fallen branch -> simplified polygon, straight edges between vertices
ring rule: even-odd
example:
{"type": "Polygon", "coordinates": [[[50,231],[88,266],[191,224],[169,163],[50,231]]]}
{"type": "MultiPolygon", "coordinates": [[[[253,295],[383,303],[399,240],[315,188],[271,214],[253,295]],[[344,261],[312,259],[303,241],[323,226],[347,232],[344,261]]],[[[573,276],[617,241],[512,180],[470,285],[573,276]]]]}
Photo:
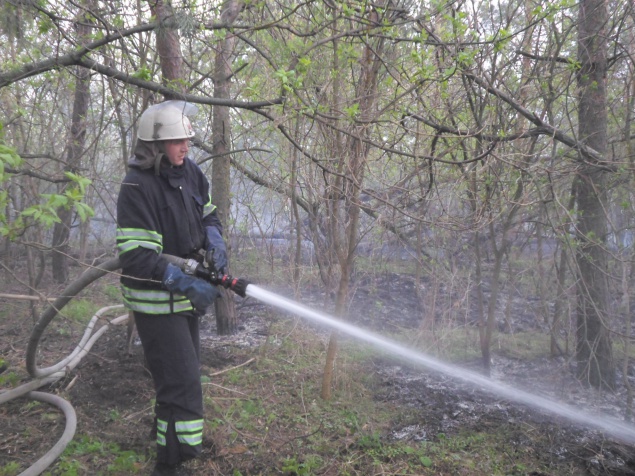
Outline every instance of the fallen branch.
{"type": "Polygon", "coordinates": [[[21,300],[42,301],[44,300],[52,302],[56,300],[57,299],[52,297],[46,298],[37,296],[29,295],[12,294],[0,293],[0,298],[11,299],[21,300]]]}
{"type": "Polygon", "coordinates": [[[256,360],[256,358],[252,358],[241,364],[231,368],[225,369],[223,370],[209,375],[209,377],[217,376],[230,371],[241,367],[249,364],[255,360],[256,360]]]}

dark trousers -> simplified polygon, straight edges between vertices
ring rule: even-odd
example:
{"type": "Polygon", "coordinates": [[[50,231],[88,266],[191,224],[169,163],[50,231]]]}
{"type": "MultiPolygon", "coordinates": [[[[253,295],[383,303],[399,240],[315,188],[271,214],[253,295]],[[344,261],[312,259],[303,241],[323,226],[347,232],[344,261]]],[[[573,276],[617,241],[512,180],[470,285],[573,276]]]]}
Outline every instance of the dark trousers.
{"type": "Polygon", "coordinates": [[[194,312],[184,312],[166,315],[151,315],[135,312],[135,321],[146,359],[153,378],[156,394],[156,402],[155,411],[157,423],[157,462],[173,465],[194,458],[200,454],[202,446],[203,414],[202,389],[200,379],[199,342],[199,315],[194,312]]]}

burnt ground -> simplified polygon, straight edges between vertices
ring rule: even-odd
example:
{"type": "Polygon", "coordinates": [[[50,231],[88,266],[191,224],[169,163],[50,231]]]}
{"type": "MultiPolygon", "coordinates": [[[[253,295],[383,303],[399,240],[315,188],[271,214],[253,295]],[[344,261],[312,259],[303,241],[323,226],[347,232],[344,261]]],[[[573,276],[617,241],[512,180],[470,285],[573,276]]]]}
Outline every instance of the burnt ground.
{"type": "MultiPolygon", "coordinates": [[[[279,377],[291,373],[304,383],[319,379],[319,365],[311,372],[285,356],[284,370],[276,369],[278,388],[268,378],[244,389],[235,369],[249,369],[255,374],[270,371],[264,363],[251,370],[254,360],[265,362],[280,338],[279,323],[292,321],[285,314],[249,299],[238,302],[239,330],[234,336],[217,337],[213,318],[203,322],[202,369],[206,377],[206,408],[211,408],[210,420],[223,419],[228,423],[207,431],[202,459],[190,467],[191,474],[243,475],[254,474],[448,474],[479,475],[494,474],[559,475],[635,475],[635,447],[599,430],[574,424],[562,417],[481,390],[467,382],[414,365],[381,352],[370,352],[357,371],[374,377],[360,392],[369,393],[374,405],[402,409],[399,417],[373,423],[383,444],[432,442],[446,448],[456,435],[500,435],[500,448],[494,446],[487,457],[475,436],[465,436],[461,448],[452,448],[464,461],[435,460],[434,466],[399,465],[397,456],[374,461],[347,466],[341,464],[363,446],[347,431],[332,431],[321,423],[301,432],[291,424],[275,424],[265,416],[289,399],[306,401],[296,388],[283,392],[290,384],[279,377]],[[304,443],[319,434],[328,446],[324,453],[334,453],[330,462],[311,468],[308,455],[303,465],[280,464],[282,458],[303,460],[304,443]],[[226,417],[237,413],[233,402],[249,393],[260,393],[267,409],[260,413],[254,410],[253,426],[226,417]]],[[[97,474],[150,474],[154,444],[151,436],[153,387],[137,342],[128,354],[125,326],[110,329],[95,345],[91,352],[67,378],[43,390],[59,394],[72,403],[78,415],[78,430],[69,454],[47,470],[54,475],[97,474]]],[[[521,388],[558,401],[622,419],[626,397],[622,384],[615,393],[599,392],[582,386],[573,379],[569,361],[565,357],[528,359],[494,352],[492,371],[494,378],[514,388],[521,388]]],[[[53,446],[63,431],[63,417],[52,407],[30,403],[24,397],[0,406],[0,476],[17,475],[53,446]]],[[[391,275],[358,282],[350,315],[355,323],[384,335],[406,330],[415,335],[421,330],[422,303],[414,297],[414,279],[404,276],[391,275]]],[[[7,301],[3,304],[10,309],[0,321],[0,350],[7,365],[0,389],[28,381],[24,368],[24,353],[32,322],[26,305],[7,301]]],[[[63,319],[52,323],[41,345],[40,365],[51,364],[72,350],[79,339],[83,328],[63,319]]],[[[541,327],[527,302],[514,303],[513,320],[504,327],[509,330],[541,327]]],[[[307,329],[308,339],[297,343],[293,359],[319,341],[323,347],[329,335],[328,329],[307,329]]],[[[304,289],[300,301],[321,311],[328,300],[317,287],[304,289]]],[[[460,364],[479,373],[478,358],[460,364]]],[[[294,320],[288,335],[305,324],[294,320]]],[[[354,393],[358,387],[347,384],[347,390],[354,393]]],[[[279,293],[291,296],[289,290],[280,289],[279,293]]],[[[342,337],[344,347],[350,339],[342,337]]]]}

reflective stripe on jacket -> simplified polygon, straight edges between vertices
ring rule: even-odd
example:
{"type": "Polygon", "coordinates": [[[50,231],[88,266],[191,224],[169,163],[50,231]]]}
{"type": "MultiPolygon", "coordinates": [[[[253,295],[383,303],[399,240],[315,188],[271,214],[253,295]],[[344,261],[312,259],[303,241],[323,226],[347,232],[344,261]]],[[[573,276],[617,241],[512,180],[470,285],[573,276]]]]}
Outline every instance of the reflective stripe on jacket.
{"type": "Polygon", "coordinates": [[[179,294],[172,294],[168,291],[147,289],[137,289],[131,288],[121,285],[122,294],[125,307],[133,311],[141,312],[147,314],[169,314],[173,312],[179,312],[193,310],[192,304],[186,297],[179,294]]]}

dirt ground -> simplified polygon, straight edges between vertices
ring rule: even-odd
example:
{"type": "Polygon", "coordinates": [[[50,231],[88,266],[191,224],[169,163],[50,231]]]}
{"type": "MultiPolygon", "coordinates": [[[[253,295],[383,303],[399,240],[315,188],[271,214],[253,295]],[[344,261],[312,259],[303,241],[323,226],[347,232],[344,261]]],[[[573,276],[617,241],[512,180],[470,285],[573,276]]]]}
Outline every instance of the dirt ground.
{"type": "MultiPolygon", "coordinates": [[[[373,384],[367,387],[375,404],[408,408],[410,417],[390,422],[381,432],[382,441],[426,441],[467,431],[496,432],[505,427],[506,453],[511,447],[517,454],[503,454],[496,457],[540,461],[545,471],[523,471],[522,464],[511,474],[544,475],[635,475],[635,447],[595,429],[576,425],[563,418],[481,391],[464,381],[378,353],[365,361],[363,371],[374,376],[373,384]]],[[[79,418],[73,456],[51,466],[49,474],[150,474],[154,447],[151,431],[153,419],[153,386],[137,341],[128,353],[125,326],[112,328],[97,342],[89,354],[67,378],[43,390],[59,394],[72,403],[79,418]],[[109,443],[108,448],[88,448],[92,437],[109,443]],[[112,469],[125,463],[113,461],[113,455],[131,461],[127,469],[112,469]]],[[[280,454],[301,454],[306,435],[298,435],[296,428],[278,426],[276,437],[263,435],[270,430],[260,415],[252,428],[232,428],[231,435],[224,431],[205,435],[203,458],[190,468],[192,474],[210,475],[283,474],[347,474],[334,462],[352,446],[349,435],[327,435],[340,453],[333,456],[333,463],[319,470],[280,468],[280,454]],[[263,433],[260,452],[244,444],[237,435],[248,436],[263,433]]],[[[234,336],[217,337],[213,317],[203,321],[202,364],[208,406],[221,409],[241,390],[229,370],[248,366],[263,354],[272,341],[272,324],[291,320],[285,314],[248,299],[238,302],[240,328],[234,336]]],[[[519,360],[512,356],[494,354],[493,375],[497,379],[565,403],[621,418],[625,397],[623,389],[611,394],[590,390],[573,381],[566,359],[519,360]]],[[[0,475],[9,476],[25,469],[55,444],[63,430],[63,416],[51,406],[30,404],[22,397],[0,406],[0,475]]],[[[413,297],[414,279],[392,275],[373,281],[358,281],[351,315],[356,323],[381,333],[420,328],[421,303],[413,297]]],[[[24,354],[32,323],[26,303],[4,300],[3,307],[12,309],[0,321],[0,352],[7,366],[2,376],[14,371],[19,382],[4,382],[4,388],[28,381],[24,368],[24,354]]],[[[39,365],[50,364],[73,349],[80,337],[79,327],[63,320],[53,323],[41,345],[39,365]]],[[[301,398],[293,391],[286,393],[272,387],[277,383],[266,380],[259,383],[263,400],[272,406],[284,403],[283,398],[301,398]]],[[[325,297],[317,287],[304,289],[300,300],[308,306],[323,310],[325,297]]],[[[380,467],[372,473],[362,467],[354,474],[453,474],[452,470],[420,473],[415,471],[383,472],[380,467]]],[[[531,310],[520,302],[515,325],[532,326],[531,310]]],[[[314,329],[318,340],[325,341],[329,331],[314,329]]],[[[478,371],[478,361],[466,361],[462,364],[478,371]]],[[[467,471],[460,474],[486,474],[467,471]]],[[[300,375],[308,380],[317,376],[300,375]]],[[[279,291],[291,296],[290,290],[279,291]]]]}

